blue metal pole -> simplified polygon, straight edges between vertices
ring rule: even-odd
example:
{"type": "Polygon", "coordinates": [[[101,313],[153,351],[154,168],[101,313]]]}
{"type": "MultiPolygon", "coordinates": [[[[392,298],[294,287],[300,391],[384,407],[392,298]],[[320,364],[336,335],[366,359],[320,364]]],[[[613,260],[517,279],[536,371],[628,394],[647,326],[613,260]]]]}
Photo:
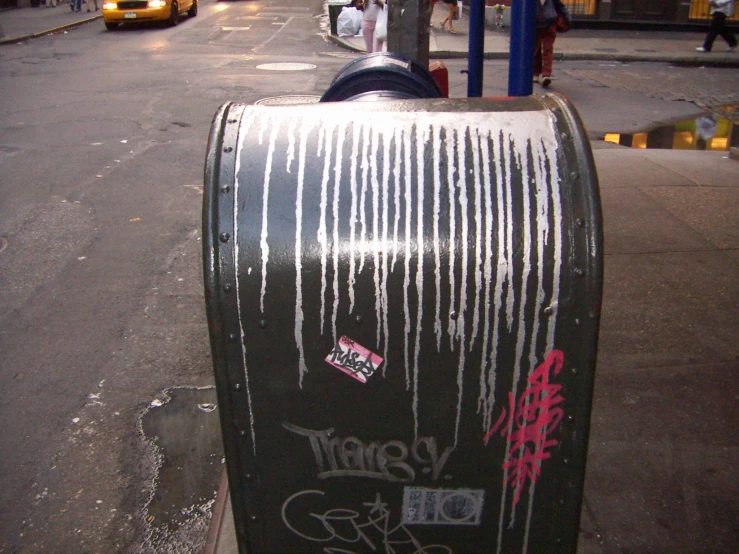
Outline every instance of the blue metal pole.
{"type": "Polygon", "coordinates": [[[484,46],[485,10],[485,0],[470,0],[469,40],[468,67],[468,97],[482,97],[482,92],[484,46]]]}
{"type": "Polygon", "coordinates": [[[511,8],[511,27],[509,73],[509,87],[508,92],[509,96],[524,96],[531,95],[533,90],[533,64],[535,40],[535,27],[536,7],[535,2],[540,0],[513,0],[511,8]]]}

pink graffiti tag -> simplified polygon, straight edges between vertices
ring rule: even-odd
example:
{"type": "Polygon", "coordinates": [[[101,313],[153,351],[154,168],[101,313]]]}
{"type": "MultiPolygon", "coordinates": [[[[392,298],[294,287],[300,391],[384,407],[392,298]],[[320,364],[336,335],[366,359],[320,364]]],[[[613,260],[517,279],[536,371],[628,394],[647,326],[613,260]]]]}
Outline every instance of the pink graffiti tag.
{"type": "Polygon", "coordinates": [[[507,458],[501,466],[508,473],[506,480],[515,491],[513,505],[517,504],[527,481],[534,485],[539,476],[542,462],[552,456],[548,450],[560,443],[555,439],[550,438],[560,423],[564,415],[562,408],[556,406],[565,400],[560,394],[561,385],[551,384],[549,380],[552,373],[556,376],[560,373],[564,359],[563,351],[552,350],[545,359],[527,379],[528,387],[517,402],[513,393],[509,393],[509,409],[504,408],[498,420],[484,437],[485,445],[500,428],[500,435],[506,437],[511,444],[507,458]],[[503,425],[507,413],[508,422],[503,425]]]}

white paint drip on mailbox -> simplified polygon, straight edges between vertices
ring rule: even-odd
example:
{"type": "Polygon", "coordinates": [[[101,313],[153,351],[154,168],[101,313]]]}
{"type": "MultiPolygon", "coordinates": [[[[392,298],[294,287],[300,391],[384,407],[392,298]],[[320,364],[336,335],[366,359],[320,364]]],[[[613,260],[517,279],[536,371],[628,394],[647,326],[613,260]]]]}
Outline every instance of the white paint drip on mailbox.
{"type": "MultiPolygon", "coordinates": [[[[284,220],[271,222],[268,202],[271,183],[295,183],[295,346],[299,354],[297,377],[301,388],[307,371],[303,338],[304,313],[303,256],[316,256],[320,261],[320,323],[310,323],[326,335],[329,331],[323,320],[331,319],[332,341],[337,342],[337,318],[353,314],[359,300],[358,278],[363,275],[374,284],[372,304],[362,297],[363,306],[374,305],[373,336],[384,355],[383,378],[403,376],[411,396],[416,438],[422,403],[420,381],[434,372],[420,365],[422,336],[431,335],[437,351],[447,348],[456,356],[457,401],[454,444],[458,441],[465,395],[475,394],[483,433],[492,427],[499,356],[505,352],[513,361],[513,391],[534,367],[537,354],[553,347],[562,263],[561,206],[554,125],[550,112],[373,112],[360,121],[351,121],[340,106],[334,110],[282,109],[280,122],[270,107],[247,106],[238,141],[250,134],[252,145],[270,133],[266,151],[250,153],[251,164],[263,163],[261,310],[269,293],[269,244],[271,225],[286,225],[284,220]],[[318,227],[304,228],[304,193],[316,189],[321,198],[308,209],[318,211],[318,227]],[[465,374],[473,369],[467,361],[478,350],[479,390],[464,391],[465,374]],[[550,305],[555,313],[541,325],[525,321],[525,313],[539,314],[550,305]],[[322,157],[318,177],[305,175],[306,160],[322,157]],[[287,133],[286,152],[272,151],[277,133],[287,133]],[[544,269],[545,250],[553,252],[554,269],[544,269]],[[404,320],[390,332],[390,318],[404,320]],[[317,243],[316,251],[308,253],[304,245],[317,243]],[[290,170],[295,159],[299,162],[297,176],[290,170]],[[504,348],[498,343],[504,335],[510,338],[504,348]],[[388,291],[391,278],[395,284],[394,293],[388,291]],[[433,280],[424,280],[424,268],[433,280]],[[514,183],[514,170],[522,179],[514,183]]],[[[504,526],[507,489],[504,475],[501,483],[500,537],[504,526]]],[[[290,203],[283,187],[280,202],[290,203]]]]}
{"type": "MultiPolygon", "coordinates": [[[[237,310],[239,317],[239,328],[240,334],[239,338],[242,351],[242,362],[244,367],[245,379],[245,386],[247,397],[253,453],[256,455],[256,442],[252,402],[248,367],[246,361],[245,336],[242,321],[242,309],[240,301],[239,276],[239,270],[240,266],[238,262],[239,255],[238,224],[239,187],[239,175],[241,156],[237,155],[234,170],[234,177],[233,236],[233,261],[235,269],[235,291],[237,306],[237,310]]],[[[249,113],[246,117],[242,118],[237,140],[237,148],[236,153],[241,152],[244,141],[254,120],[253,114],[249,113]]],[[[251,274],[251,267],[247,272],[251,274]]]]}

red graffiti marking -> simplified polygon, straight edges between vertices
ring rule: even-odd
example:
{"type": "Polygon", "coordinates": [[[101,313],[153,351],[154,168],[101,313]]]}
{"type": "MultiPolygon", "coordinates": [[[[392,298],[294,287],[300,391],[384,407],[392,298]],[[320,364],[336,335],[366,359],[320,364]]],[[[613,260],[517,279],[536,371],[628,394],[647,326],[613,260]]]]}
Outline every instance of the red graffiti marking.
{"type": "Polygon", "coordinates": [[[539,476],[542,462],[552,456],[548,450],[560,443],[550,437],[562,420],[564,413],[561,407],[556,407],[565,400],[560,394],[562,386],[549,383],[550,375],[558,375],[563,365],[564,355],[562,351],[552,350],[545,359],[527,379],[528,387],[517,402],[513,392],[509,393],[509,409],[504,408],[496,423],[484,437],[485,445],[500,428],[500,436],[506,437],[511,444],[508,456],[501,467],[508,472],[506,479],[515,491],[513,505],[517,504],[527,481],[534,485],[539,476]],[[503,425],[507,413],[508,421],[503,425]]]}

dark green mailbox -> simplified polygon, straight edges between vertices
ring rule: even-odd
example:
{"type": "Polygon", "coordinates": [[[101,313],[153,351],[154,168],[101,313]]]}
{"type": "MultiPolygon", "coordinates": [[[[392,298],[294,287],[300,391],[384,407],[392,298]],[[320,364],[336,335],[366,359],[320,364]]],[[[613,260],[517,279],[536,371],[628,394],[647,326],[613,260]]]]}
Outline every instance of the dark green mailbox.
{"type": "Polygon", "coordinates": [[[597,180],[589,145],[576,113],[562,97],[551,95],[512,99],[449,99],[330,103],[285,108],[226,104],[216,114],[210,137],[205,180],[204,245],[207,308],[231,493],[240,551],[257,553],[451,553],[572,552],[576,550],[587,446],[602,287],[601,218],[597,180]]]}

